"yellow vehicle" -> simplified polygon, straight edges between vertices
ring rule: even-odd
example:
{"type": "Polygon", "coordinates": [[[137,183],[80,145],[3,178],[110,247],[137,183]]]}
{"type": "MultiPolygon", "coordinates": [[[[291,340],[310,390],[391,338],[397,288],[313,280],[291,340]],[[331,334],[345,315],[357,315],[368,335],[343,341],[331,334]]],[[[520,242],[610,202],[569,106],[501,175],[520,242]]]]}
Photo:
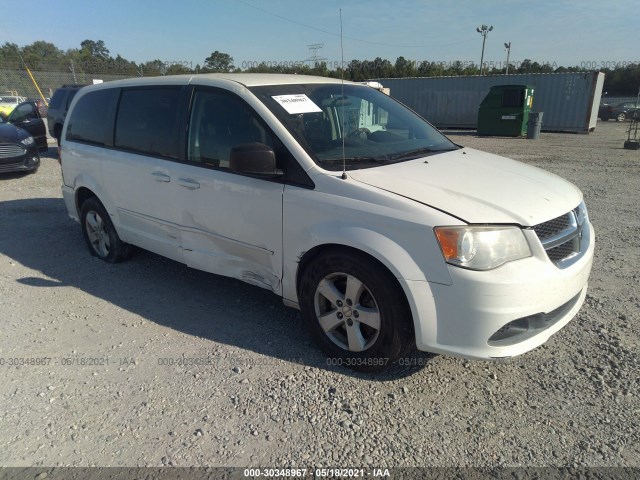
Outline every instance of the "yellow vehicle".
{"type": "Polygon", "coordinates": [[[10,114],[17,105],[27,100],[23,97],[15,95],[2,95],[0,98],[0,113],[6,117],[10,114]]]}

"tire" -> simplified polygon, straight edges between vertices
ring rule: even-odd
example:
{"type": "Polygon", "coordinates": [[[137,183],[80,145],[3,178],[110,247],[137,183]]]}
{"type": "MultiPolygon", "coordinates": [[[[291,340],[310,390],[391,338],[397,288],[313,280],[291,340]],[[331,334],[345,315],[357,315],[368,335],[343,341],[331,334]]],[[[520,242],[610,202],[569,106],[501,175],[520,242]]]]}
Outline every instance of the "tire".
{"type": "Polygon", "coordinates": [[[129,257],[131,252],[131,246],[121,241],[105,208],[97,198],[91,196],[81,205],[80,220],[84,237],[91,254],[106,262],[113,263],[121,262],[129,257]]]}
{"type": "Polygon", "coordinates": [[[364,255],[336,252],[330,252],[313,261],[304,271],[299,289],[299,297],[302,317],[314,341],[328,356],[327,365],[342,365],[358,371],[369,372],[381,372],[400,357],[408,352],[415,344],[411,314],[405,295],[394,277],[364,255]]]}
{"type": "Polygon", "coordinates": [[[616,116],[616,121],[619,122],[624,122],[626,119],[626,115],[623,111],[616,116]]]}
{"type": "Polygon", "coordinates": [[[602,121],[607,121],[611,118],[609,116],[605,115],[604,115],[600,117],[602,121]]]}

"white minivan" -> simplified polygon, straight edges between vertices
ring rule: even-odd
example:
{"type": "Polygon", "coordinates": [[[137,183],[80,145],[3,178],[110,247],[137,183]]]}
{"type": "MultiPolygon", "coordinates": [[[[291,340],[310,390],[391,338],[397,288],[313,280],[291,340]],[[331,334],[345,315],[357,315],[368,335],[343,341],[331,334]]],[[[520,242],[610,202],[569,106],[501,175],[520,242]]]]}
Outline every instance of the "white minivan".
{"type": "Polygon", "coordinates": [[[522,163],[457,145],[412,111],[375,88],[328,78],[293,75],[237,74],[207,74],[123,80],[83,88],[74,99],[62,133],[61,154],[64,199],[70,216],[79,222],[91,254],[111,263],[126,259],[133,244],[201,270],[238,279],[273,291],[289,306],[298,308],[313,338],[334,363],[365,371],[380,371],[413,348],[477,359],[496,359],[522,354],[540,345],[571,320],[584,302],[594,249],[594,234],[580,190],[560,177],[522,163]]]}

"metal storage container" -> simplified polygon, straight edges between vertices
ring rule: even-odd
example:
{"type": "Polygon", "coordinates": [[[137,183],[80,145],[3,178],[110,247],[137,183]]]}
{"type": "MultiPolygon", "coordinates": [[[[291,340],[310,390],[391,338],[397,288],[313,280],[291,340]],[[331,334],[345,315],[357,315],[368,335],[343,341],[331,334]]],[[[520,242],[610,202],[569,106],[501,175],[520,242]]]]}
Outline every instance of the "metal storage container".
{"type": "Polygon", "coordinates": [[[451,77],[430,77],[387,79],[383,78],[374,80],[389,88],[391,95],[417,112],[439,128],[477,128],[478,108],[492,86],[512,84],[528,85],[535,89],[535,110],[545,112],[542,131],[558,131],[587,133],[595,128],[604,78],[604,74],[599,72],[587,72],[583,73],[529,74],[451,77]]]}

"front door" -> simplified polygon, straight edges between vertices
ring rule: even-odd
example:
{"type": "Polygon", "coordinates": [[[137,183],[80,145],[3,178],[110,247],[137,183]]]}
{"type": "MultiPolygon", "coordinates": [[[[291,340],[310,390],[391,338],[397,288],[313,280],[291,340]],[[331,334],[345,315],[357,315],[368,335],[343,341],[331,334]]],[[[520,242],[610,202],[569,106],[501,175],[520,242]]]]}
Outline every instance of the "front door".
{"type": "Polygon", "coordinates": [[[179,186],[177,202],[180,207],[178,214],[185,262],[191,267],[235,278],[281,293],[282,261],[282,203],[284,186],[282,182],[239,175],[229,169],[230,149],[237,145],[256,142],[273,147],[275,137],[247,103],[231,93],[215,89],[195,90],[191,114],[186,163],[173,163],[170,173],[173,182],[179,186]]]}
{"type": "Polygon", "coordinates": [[[46,128],[34,102],[24,102],[15,107],[7,119],[8,122],[29,132],[32,136],[39,150],[44,151],[48,149],[46,133],[46,128]]]}

